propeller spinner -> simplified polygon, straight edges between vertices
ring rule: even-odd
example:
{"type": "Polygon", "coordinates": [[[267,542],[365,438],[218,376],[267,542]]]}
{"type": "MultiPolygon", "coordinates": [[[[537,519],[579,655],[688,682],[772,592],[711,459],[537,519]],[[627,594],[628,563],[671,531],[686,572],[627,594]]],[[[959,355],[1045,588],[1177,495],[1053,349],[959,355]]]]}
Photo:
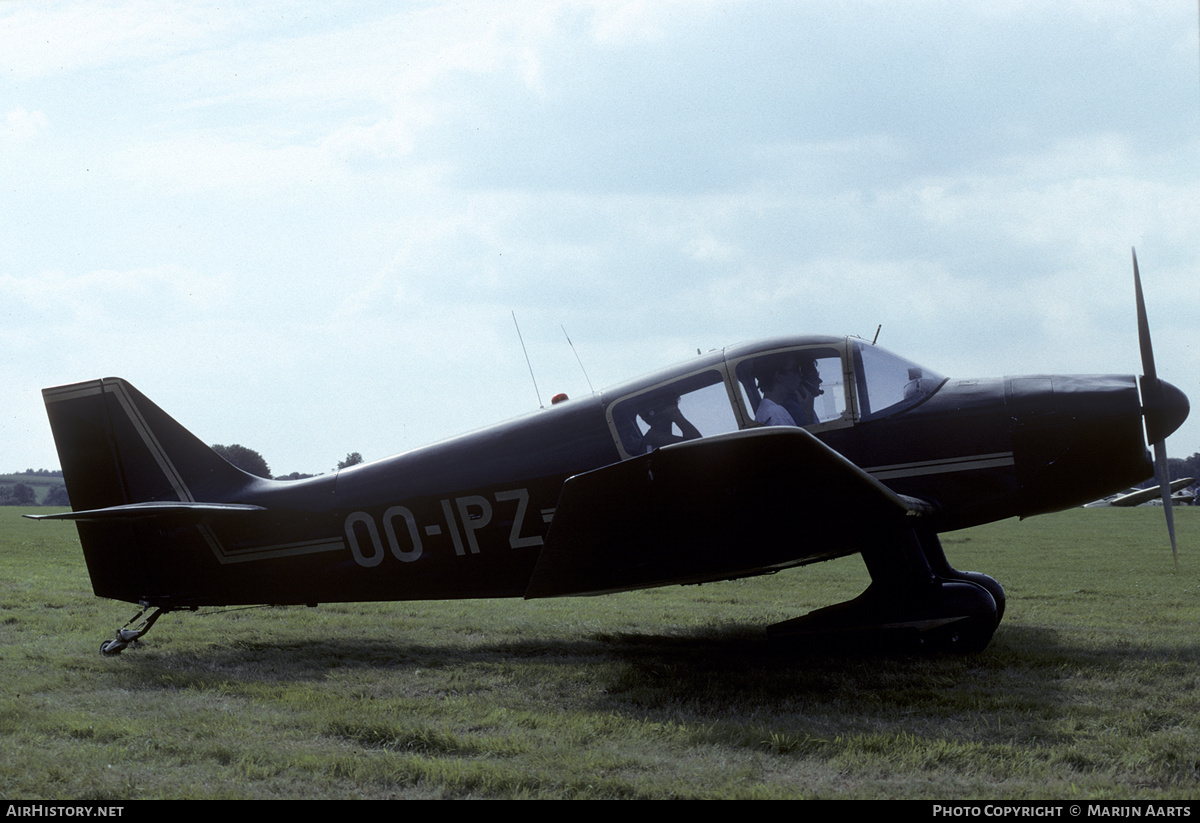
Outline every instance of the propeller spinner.
{"type": "Polygon", "coordinates": [[[1160,489],[1175,563],[1178,568],[1178,561],[1165,441],[1167,436],[1178,428],[1189,414],[1189,401],[1179,389],[1157,377],[1148,322],[1135,249],[1132,253],[1138,322],[1139,343],[1143,370],[1141,381],[1142,407],[1147,437],[1153,447],[1155,477],[1160,489]]]}

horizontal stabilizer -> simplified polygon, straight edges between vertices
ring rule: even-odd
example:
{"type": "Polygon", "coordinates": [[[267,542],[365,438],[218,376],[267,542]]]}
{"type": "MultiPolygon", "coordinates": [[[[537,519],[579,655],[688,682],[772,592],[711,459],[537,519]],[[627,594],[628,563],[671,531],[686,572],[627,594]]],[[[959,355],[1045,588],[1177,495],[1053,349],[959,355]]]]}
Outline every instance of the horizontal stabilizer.
{"type": "Polygon", "coordinates": [[[526,593],[527,598],[603,593],[674,583],[694,583],[762,573],[849,554],[913,524],[910,518],[931,511],[927,503],[898,495],[802,428],[764,427],[671,445],[648,454],[571,478],[565,483],[546,541],[526,593]]]}
{"type": "Polygon", "coordinates": [[[197,523],[202,522],[215,514],[227,514],[236,512],[267,511],[264,507],[247,504],[180,502],[170,501],[153,501],[149,502],[114,506],[98,509],[42,515],[23,515],[27,518],[37,520],[55,520],[94,521],[120,519],[139,519],[161,517],[168,517],[177,522],[197,523]]]}

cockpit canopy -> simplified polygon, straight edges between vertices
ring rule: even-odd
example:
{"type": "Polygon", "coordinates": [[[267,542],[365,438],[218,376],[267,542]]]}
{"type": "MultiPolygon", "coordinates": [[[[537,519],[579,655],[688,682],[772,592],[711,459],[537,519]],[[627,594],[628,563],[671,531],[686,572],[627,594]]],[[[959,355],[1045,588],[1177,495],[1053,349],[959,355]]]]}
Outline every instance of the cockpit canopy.
{"type": "Polygon", "coordinates": [[[856,338],[800,338],[747,347],[735,347],[698,363],[696,370],[658,376],[620,396],[606,408],[614,439],[625,457],[632,457],[672,443],[764,425],[794,425],[817,431],[865,422],[901,413],[923,401],[946,381],[941,375],[856,338]]]}

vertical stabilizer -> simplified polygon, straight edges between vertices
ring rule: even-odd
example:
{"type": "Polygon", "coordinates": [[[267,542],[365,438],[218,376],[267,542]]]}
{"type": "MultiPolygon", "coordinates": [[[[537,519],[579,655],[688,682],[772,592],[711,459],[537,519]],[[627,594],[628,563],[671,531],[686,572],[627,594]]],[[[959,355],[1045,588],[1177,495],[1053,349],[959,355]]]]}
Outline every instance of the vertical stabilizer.
{"type": "MultiPolygon", "coordinates": [[[[43,394],[73,511],[84,512],[143,503],[235,503],[248,488],[263,481],[232,466],[123,379],[105,378],[43,390],[43,394]]],[[[137,602],[156,590],[155,580],[167,566],[176,566],[186,545],[200,542],[203,533],[194,527],[168,541],[162,523],[123,517],[103,521],[79,520],[77,526],[96,595],[137,602]]]]}
{"type": "Polygon", "coordinates": [[[118,378],[107,378],[43,390],[43,395],[72,505],[75,511],[151,501],[226,501],[239,490],[254,482],[254,477],[229,464],[127,382],[118,378]]]}

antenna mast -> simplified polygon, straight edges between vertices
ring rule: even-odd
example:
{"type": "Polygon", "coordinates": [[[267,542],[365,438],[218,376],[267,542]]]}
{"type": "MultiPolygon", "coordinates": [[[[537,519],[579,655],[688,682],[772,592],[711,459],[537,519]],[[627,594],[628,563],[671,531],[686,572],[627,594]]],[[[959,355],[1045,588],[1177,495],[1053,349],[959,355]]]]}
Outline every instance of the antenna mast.
{"type": "Polygon", "coordinates": [[[531,363],[516,319],[514,310],[512,313],[513,321],[517,331],[519,340],[521,344],[534,386],[539,405],[539,409],[544,408],[542,403],[531,363]]]}
{"type": "Polygon", "coordinates": [[[565,336],[572,351],[574,353],[589,386],[589,391],[593,394],[595,393],[592,385],[580,358],[569,336],[565,330],[565,326],[560,324],[565,336]]]}

